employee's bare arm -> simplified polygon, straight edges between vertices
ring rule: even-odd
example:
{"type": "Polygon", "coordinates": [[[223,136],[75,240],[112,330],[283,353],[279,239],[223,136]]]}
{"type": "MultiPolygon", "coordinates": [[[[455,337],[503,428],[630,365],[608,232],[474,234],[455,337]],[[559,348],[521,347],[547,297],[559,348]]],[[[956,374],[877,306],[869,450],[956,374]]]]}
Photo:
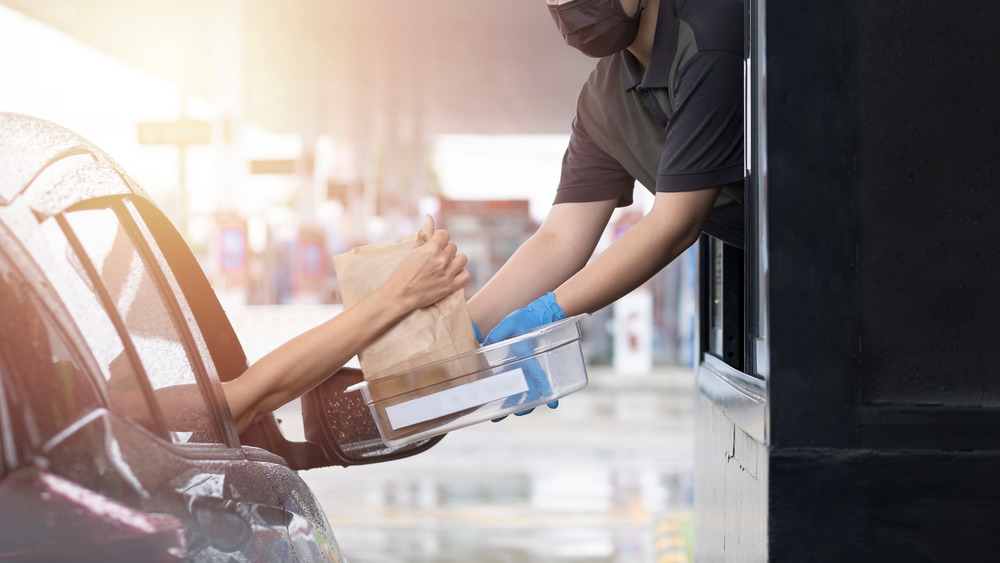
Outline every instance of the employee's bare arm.
{"type": "Polygon", "coordinates": [[[487,333],[507,314],[549,291],[555,291],[556,301],[567,316],[593,312],[610,304],[648,280],[696,241],[719,193],[719,187],[689,192],[658,192],[652,210],[618,240],[588,264],[590,258],[618,200],[581,203],[565,203],[554,205],[539,231],[524,244],[500,271],[469,303],[470,313],[482,332],[487,333]]]}
{"type": "Polygon", "coordinates": [[[526,305],[539,296],[559,286],[582,268],[591,257],[616,205],[617,198],[604,201],[556,204],[550,210],[539,230],[520,247],[500,270],[468,303],[470,315],[484,336],[510,312],[526,305]]]}
{"type": "Polygon", "coordinates": [[[640,286],[677,257],[697,240],[719,193],[720,187],[687,192],[660,192],[656,194],[652,210],[589,264],[555,290],[556,301],[568,316],[593,312],[610,304],[640,286]]]}

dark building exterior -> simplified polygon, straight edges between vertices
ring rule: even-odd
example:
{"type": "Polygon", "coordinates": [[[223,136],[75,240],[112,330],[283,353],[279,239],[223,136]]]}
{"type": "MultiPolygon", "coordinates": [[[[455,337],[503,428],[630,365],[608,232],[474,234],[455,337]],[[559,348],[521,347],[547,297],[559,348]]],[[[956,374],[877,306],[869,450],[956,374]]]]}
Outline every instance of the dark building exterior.
{"type": "Polygon", "coordinates": [[[1000,378],[992,352],[1000,338],[1000,274],[1000,110],[995,102],[1000,64],[996,35],[1000,4],[979,0],[965,2],[748,0],[748,244],[743,252],[706,240],[702,245],[701,320],[696,476],[696,552],[698,561],[980,561],[1000,558],[1000,483],[1000,378]]]}

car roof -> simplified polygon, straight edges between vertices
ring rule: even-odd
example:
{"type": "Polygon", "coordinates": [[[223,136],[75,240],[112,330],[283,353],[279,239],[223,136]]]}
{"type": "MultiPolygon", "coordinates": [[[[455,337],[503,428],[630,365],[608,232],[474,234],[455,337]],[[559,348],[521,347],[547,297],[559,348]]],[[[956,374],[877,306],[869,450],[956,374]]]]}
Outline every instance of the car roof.
{"type": "Polygon", "coordinates": [[[22,114],[0,112],[0,199],[0,206],[6,206],[25,193],[28,188],[46,169],[67,158],[87,158],[93,161],[91,165],[76,168],[73,174],[60,177],[58,182],[48,183],[31,190],[28,205],[40,216],[51,216],[77,203],[97,197],[135,193],[149,199],[121,167],[95,145],[81,136],[61,126],[43,119],[22,114]]]}

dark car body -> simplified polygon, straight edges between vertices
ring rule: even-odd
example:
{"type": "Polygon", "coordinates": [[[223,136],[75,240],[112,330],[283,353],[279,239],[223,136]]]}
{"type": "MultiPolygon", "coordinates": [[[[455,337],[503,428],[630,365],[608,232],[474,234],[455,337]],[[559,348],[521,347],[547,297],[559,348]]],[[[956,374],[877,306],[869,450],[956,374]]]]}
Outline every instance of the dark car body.
{"type": "Polygon", "coordinates": [[[324,465],[370,463],[411,455],[433,445],[433,441],[398,450],[384,448],[363,406],[340,392],[360,377],[356,370],[341,370],[303,400],[308,442],[287,442],[270,416],[238,436],[221,384],[237,377],[248,367],[245,353],[198,262],[172,224],[118,165],[91,143],[56,124],[23,115],[0,113],[0,561],[176,561],[343,561],[323,509],[295,470],[324,465]]]}

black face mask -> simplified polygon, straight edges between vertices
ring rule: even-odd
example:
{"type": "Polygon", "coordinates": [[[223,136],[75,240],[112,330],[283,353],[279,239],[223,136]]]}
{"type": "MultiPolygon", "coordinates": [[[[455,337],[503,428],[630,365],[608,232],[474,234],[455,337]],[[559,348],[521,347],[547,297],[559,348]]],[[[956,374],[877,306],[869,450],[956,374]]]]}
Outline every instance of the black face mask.
{"type": "Polygon", "coordinates": [[[567,44],[590,56],[599,58],[616,53],[628,47],[635,39],[638,32],[641,7],[634,17],[630,17],[625,13],[620,0],[574,0],[564,4],[547,6],[567,44]]]}

